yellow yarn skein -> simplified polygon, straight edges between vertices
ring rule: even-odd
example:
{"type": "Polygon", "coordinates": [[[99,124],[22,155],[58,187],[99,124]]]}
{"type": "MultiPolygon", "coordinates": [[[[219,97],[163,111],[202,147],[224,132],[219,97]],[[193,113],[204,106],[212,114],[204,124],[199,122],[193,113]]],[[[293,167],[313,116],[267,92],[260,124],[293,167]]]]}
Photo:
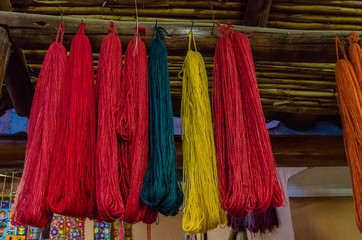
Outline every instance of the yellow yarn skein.
{"type": "Polygon", "coordinates": [[[182,73],[183,71],[181,112],[182,128],[183,158],[183,182],[185,197],[185,206],[182,225],[184,230],[191,234],[204,233],[215,228],[220,224],[226,224],[227,220],[225,212],[221,207],[218,186],[218,180],[213,130],[211,110],[208,88],[208,80],[204,60],[201,54],[197,50],[192,30],[189,35],[189,49],[183,64],[182,73]],[[195,46],[195,51],[191,51],[191,36],[195,46]]]}

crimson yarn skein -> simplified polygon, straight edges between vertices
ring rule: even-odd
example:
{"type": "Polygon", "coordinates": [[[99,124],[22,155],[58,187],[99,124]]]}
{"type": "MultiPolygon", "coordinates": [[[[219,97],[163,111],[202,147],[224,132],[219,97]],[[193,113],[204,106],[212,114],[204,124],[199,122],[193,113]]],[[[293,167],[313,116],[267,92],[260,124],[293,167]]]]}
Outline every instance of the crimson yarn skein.
{"type": "Polygon", "coordinates": [[[130,42],[125,53],[123,73],[121,87],[121,93],[120,104],[118,110],[118,123],[117,130],[121,137],[121,164],[123,171],[121,171],[121,189],[125,203],[125,211],[123,221],[130,223],[135,223],[141,221],[150,224],[156,221],[157,215],[157,210],[149,207],[141,201],[140,196],[143,180],[147,170],[148,158],[148,139],[149,135],[148,108],[148,76],[147,51],[145,45],[140,36],[139,31],[146,31],[145,28],[139,27],[136,31],[134,38],[130,42]]]}
{"type": "Polygon", "coordinates": [[[243,116],[243,108],[241,94],[241,85],[236,67],[236,60],[233,48],[232,42],[228,35],[228,30],[221,28],[221,35],[216,45],[214,60],[213,85],[213,108],[214,130],[216,155],[218,171],[219,185],[219,189],[221,197],[221,204],[224,210],[233,215],[242,216],[246,216],[247,197],[246,193],[248,190],[247,182],[250,177],[248,169],[244,119],[243,116]]]}
{"type": "Polygon", "coordinates": [[[97,220],[103,221],[112,222],[123,217],[124,209],[124,201],[120,189],[120,164],[121,160],[120,156],[119,140],[116,131],[116,112],[121,91],[122,59],[122,46],[118,36],[115,25],[112,21],[108,30],[110,32],[103,41],[99,55],[98,64],[96,88],[97,98],[97,132],[96,155],[96,185],[99,190],[96,196],[97,207],[98,215],[97,220]]]}
{"type": "Polygon", "coordinates": [[[265,212],[269,206],[278,207],[285,203],[285,198],[274,159],[259,96],[253,60],[248,39],[246,35],[236,32],[229,32],[231,25],[223,26],[218,25],[223,33],[217,43],[214,61],[214,94],[213,99],[214,107],[215,137],[219,175],[219,187],[222,198],[222,207],[231,215],[237,217],[244,217],[247,212],[265,212]],[[230,98],[230,92],[234,92],[230,98]]]}
{"type": "Polygon", "coordinates": [[[57,140],[54,152],[54,163],[50,175],[49,185],[53,188],[48,194],[48,203],[51,210],[55,213],[68,216],[77,217],[90,217],[94,213],[95,201],[95,176],[94,172],[95,158],[96,126],[96,107],[94,95],[94,71],[93,66],[92,51],[89,40],[84,33],[84,23],[81,23],[78,32],[72,41],[67,68],[66,79],[67,83],[62,94],[62,112],[60,123],[58,127],[57,140]]]}
{"type": "Polygon", "coordinates": [[[248,206],[248,212],[252,211],[259,213],[264,212],[270,207],[281,207],[285,202],[285,197],[283,188],[281,184],[272,150],[268,131],[267,130],[266,123],[260,99],[253,59],[249,41],[247,36],[239,32],[230,32],[230,38],[232,39],[236,58],[236,65],[239,75],[241,86],[241,92],[244,114],[243,113],[246,132],[248,156],[250,159],[251,169],[255,169],[252,175],[251,189],[255,191],[251,193],[250,200],[248,206]]]}
{"type": "Polygon", "coordinates": [[[58,31],[56,42],[50,45],[44,59],[36,87],[30,115],[28,137],[25,160],[25,165],[22,178],[16,194],[16,203],[12,219],[12,224],[20,226],[26,226],[28,225],[41,228],[50,223],[53,215],[49,208],[46,201],[48,190],[48,179],[52,156],[53,151],[56,140],[56,130],[59,123],[61,102],[61,95],[62,89],[65,83],[65,74],[67,63],[67,51],[63,45],[64,23],[61,21],[58,31]]]}

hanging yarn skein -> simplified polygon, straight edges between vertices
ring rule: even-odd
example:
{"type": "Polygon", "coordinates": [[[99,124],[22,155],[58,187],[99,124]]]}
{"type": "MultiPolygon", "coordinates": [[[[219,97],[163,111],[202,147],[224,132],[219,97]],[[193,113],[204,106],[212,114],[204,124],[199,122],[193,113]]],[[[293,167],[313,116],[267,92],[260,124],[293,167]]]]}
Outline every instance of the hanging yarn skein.
{"type": "Polygon", "coordinates": [[[95,181],[94,170],[96,131],[96,105],[94,99],[94,71],[93,66],[92,51],[89,40],[84,33],[84,23],[81,23],[78,32],[72,42],[68,61],[66,77],[67,84],[64,88],[62,96],[62,113],[59,124],[57,134],[57,141],[55,145],[53,165],[50,173],[49,186],[52,186],[52,190],[48,192],[48,201],[50,209],[55,213],[75,217],[90,217],[94,210],[95,204],[95,181]]]}
{"type": "Polygon", "coordinates": [[[221,207],[219,197],[215,150],[213,134],[211,110],[210,102],[208,91],[208,79],[204,61],[202,55],[197,51],[194,37],[192,29],[189,35],[189,49],[185,58],[182,70],[183,74],[181,110],[183,154],[183,177],[185,197],[185,205],[182,225],[184,230],[191,234],[204,233],[215,228],[220,224],[227,224],[226,214],[221,207]],[[195,47],[195,51],[191,51],[191,40],[193,40],[195,47]]]}
{"type": "Polygon", "coordinates": [[[279,207],[285,202],[285,198],[274,159],[263,113],[258,90],[254,65],[248,39],[246,35],[236,32],[229,32],[231,25],[223,26],[217,25],[221,28],[222,35],[217,43],[214,60],[214,94],[213,98],[215,129],[216,149],[218,160],[218,166],[220,182],[219,187],[222,198],[222,207],[231,215],[237,217],[244,217],[247,212],[264,212],[270,207],[279,207]],[[234,92],[230,98],[230,92],[234,92]]]}
{"type": "Polygon", "coordinates": [[[63,45],[64,23],[61,21],[56,40],[49,48],[45,56],[40,73],[32,105],[29,123],[29,127],[24,169],[22,178],[16,194],[16,203],[12,218],[12,223],[19,226],[26,226],[28,225],[41,228],[50,223],[53,215],[47,205],[48,181],[51,160],[56,139],[56,132],[60,117],[61,97],[62,90],[65,83],[65,74],[67,63],[67,51],[63,45]]]}
{"type": "Polygon", "coordinates": [[[140,196],[143,180],[147,170],[148,156],[148,148],[149,126],[148,119],[149,115],[148,108],[148,78],[147,55],[145,44],[141,39],[139,31],[145,32],[147,29],[140,27],[136,31],[134,38],[130,42],[125,53],[123,73],[121,84],[121,89],[120,104],[118,108],[118,117],[116,129],[121,138],[120,148],[122,169],[121,174],[121,191],[125,204],[125,211],[123,221],[133,224],[142,221],[148,224],[155,222],[157,217],[157,210],[149,207],[141,201],[140,196]]]}
{"type": "Polygon", "coordinates": [[[120,162],[121,162],[118,136],[116,132],[116,112],[118,105],[118,101],[121,94],[122,55],[122,46],[118,36],[115,25],[112,21],[108,30],[110,32],[103,41],[99,55],[97,74],[97,82],[96,86],[98,115],[97,122],[96,164],[96,185],[99,190],[96,196],[98,215],[97,220],[112,222],[123,217],[124,210],[124,205],[119,183],[120,181],[120,162]]]}
{"type": "Polygon", "coordinates": [[[228,35],[228,30],[221,27],[221,35],[216,45],[214,58],[213,87],[213,111],[215,142],[219,182],[219,189],[222,201],[222,207],[230,214],[242,217],[246,215],[247,198],[246,194],[248,190],[247,182],[250,177],[250,173],[248,168],[246,144],[244,120],[242,116],[243,112],[243,108],[241,100],[241,84],[239,80],[236,65],[236,61],[231,40],[228,35]]]}
{"type": "Polygon", "coordinates": [[[177,179],[175,161],[176,163],[176,157],[174,139],[173,115],[170,88],[170,84],[167,59],[167,52],[166,47],[162,40],[166,32],[163,28],[156,25],[154,29],[153,38],[149,48],[148,66],[149,76],[149,142],[148,165],[141,192],[141,198],[144,203],[151,207],[156,208],[161,213],[167,216],[174,216],[178,214],[179,209],[183,202],[183,195],[182,188],[177,179]]]}
{"type": "Polygon", "coordinates": [[[360,81],[359,80],[360,76],[356,75],[356,72],[361,73],[361,58],[358,56],[361,54],[361,50],[354,40],[352,35],[350,37],[351,44],[349,49],[351,61],[353,60],[353,65],[348,59],[344,47],[344,42],[339,41],[338,37],[336,37],[336,42],[337,62],[335,67],[335,71],[338,95],[338,100],[344,135],[345,149],[351,175],[353,192],[353,196],[355,208],[357,227],[362,234],[362,189],[360,186],[362,179],[362,168],[360,162],[362,155],[361,147],[362,137],[362,132],[360,127],[362,123],[362,109],[361,94],[362,90],[360,81]],[[343,59],[339,59],[338,50],[338,45],[343,53],[343,59]]]}
{"type": "Polygon", "coordinates": [[[259,213],[264,212],[270,207],[279,207],[285,204],[285,197],[284,192],[277,169],[271,146],[269,135],[267,129],[259,94],[254,64],[249,41],[247,36],[238,32],[231,32],[230,36],[233,43],[237,69],[241,85],[241,94],[244,114],[243,112],[247,143],[247,151],[252,173],[252,179],[250,187],[254,191],[248,199],[247,212],[253,211],[259,213]]]}

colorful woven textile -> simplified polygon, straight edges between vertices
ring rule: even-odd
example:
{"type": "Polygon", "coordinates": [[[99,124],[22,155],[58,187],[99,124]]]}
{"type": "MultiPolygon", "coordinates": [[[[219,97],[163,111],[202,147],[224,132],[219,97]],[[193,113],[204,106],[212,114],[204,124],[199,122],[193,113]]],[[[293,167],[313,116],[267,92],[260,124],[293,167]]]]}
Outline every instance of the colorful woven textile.
{"type": "MultiPolygon", "coordinates": [[[[119,220],[116,221],[112,223],[100,222],[94,222],[94,240],[118,240],[120,239],[119,234],[120,234],[119,229],[120,223],[119,225],[119,220]]],[[[123,222],[122,224],[123,226],[124,240],[132,240],[132,225],[123,222]]]]}
{"type": "Polygon", "coordinates": [[[50,239],[58,239],[63,240],[67,239],[67,240],[71,239],[82,240],[84,239],[84,220],[82,220],[78,218],[62,216],[57,214],[54,214],[53,219],[51,224],[50,235],[50,239]]]}

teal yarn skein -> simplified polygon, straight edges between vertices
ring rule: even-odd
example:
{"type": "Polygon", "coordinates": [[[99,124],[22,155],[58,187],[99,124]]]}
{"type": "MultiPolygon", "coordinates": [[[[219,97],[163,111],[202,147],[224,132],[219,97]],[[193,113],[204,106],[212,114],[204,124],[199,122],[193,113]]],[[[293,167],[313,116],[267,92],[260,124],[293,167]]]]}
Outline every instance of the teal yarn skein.
{"type": "Polygon", "coordinates": [[[183,202],[183,195],[181,183],[178,180],[176,169],[176,158],[174,138],[173,113],[171,100],[170,85],[166,47],[162,40],[167,33],[164,28],[160,27],[156,25],[153,32],[153,39],[149,48],[148,66],[149,74],[149,142],[148,165],[141,192],[141,198],[144,203],[151,207],[155,208],[162,214],[166,216],[174,216],[178,214],[179,209],[183,202]]]}

